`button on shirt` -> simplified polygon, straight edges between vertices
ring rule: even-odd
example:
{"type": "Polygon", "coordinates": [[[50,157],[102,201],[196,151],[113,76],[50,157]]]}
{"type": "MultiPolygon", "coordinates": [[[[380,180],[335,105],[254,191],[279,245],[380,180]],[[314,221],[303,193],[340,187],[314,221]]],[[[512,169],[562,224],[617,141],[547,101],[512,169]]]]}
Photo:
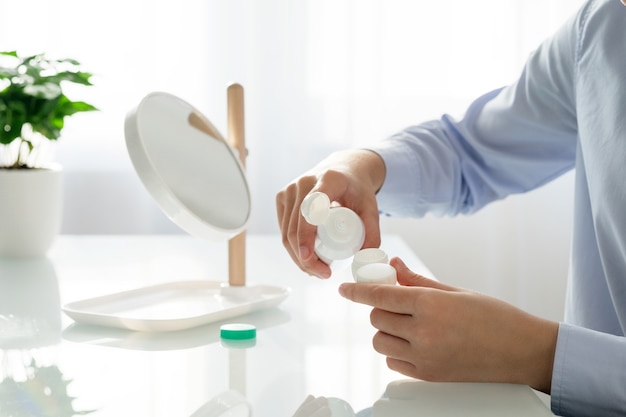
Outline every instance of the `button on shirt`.
{"type": "Polygon", "coordinates": [[[559,327],[551,390],[552,411],[563,416],[626,416],[626,218],[626,8],[617,0],[587,2],[581,10],[531,55],[516,83],[477,98],[460,121],[448,116],[408,128],[371,148],[384,159],[388,175],[378,195],[380,212],[388,215],[420,217],[428,212],[443,215],[475,212],[489,202],[538,187],[575,168],[575,196],[573,240],[565,318],[559,327]]]}

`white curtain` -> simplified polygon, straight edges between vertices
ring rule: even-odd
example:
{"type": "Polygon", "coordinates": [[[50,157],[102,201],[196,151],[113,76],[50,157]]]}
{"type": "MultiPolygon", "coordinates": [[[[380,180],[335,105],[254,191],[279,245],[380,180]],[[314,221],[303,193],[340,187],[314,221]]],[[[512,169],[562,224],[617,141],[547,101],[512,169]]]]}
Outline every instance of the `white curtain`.
{"type": "MultiPolygon", "coordinates": [[[[276,233],[274,194],[285,184],[333,150],[377,141],[404,127],[446,113],[461,116],[466,105],[478,95],[515,80],[529,52],[563,23],[581,4],[583,0],[459,0],[437,1],[409,0],[149,0],[0,0],[0,49],[31,53],[45,52],[54,57],[73,57],[95,75],[93,88],[76,87],[68,92],[72,98],[90,101],[102,111],[72,116],[56,149],[56,159],[65,169],[65,233],[176,233],[180,231],[163,216],[136,178],[125,150],[123,128],[125,114],[149,91],[167,91],[180,96],[202,110],[224,134],[226,129],[226,86],[237,81],[245,87],[248,174],[253,196],[253,213],[249,229],[253,233],[276,233]]],[[[525,261],[537,259],[548,275],[564,275],[568,248],[571,190],[567,177],[523,200],[515,197],[485,210],[472,219],[385,220],[383,227],[403,235],[438,275],[450,278],[475,273],[477,288],[494,288],[494,280],[514,268],[519,275],[528,270],[525,261]],[[550,246],[537,245],[536,235],[550,246]]],[[[506,297],[511,286],[503,286],[495,292],[506,297]]],[[[515,300],[523,304],[525,295],[515,290],[515,300]]]]}

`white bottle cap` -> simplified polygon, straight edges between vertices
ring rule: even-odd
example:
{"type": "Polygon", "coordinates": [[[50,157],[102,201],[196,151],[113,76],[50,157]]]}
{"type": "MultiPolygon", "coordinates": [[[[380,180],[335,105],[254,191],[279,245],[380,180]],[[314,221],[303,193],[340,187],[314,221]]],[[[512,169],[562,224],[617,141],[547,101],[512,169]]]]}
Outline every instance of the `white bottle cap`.
{"type": "Polygon", "coordinates": [[[397,277],[396,270],[391,265],[383,263],[372,263],[363,266],[357,270],[356,276],[356,281],[359,283],[369,283],[388,284],[395,285],[397,281],[397,277]]]}
{"type": "Polygon", "coordinates": [[[323,224],[327,219],[330,212],[330,199],[326,194],[319,192],[313,192],[305,197],[301,205],[301,213],[308,223],[317,226],[323,224]]]}
{"type": "Polygon", "coordinates": [[[308,195],[303,201],[301,207],[301,213],[307,222],[318,227],[315,245],[315,252],[320,259],[328,264],[335,260],[346,259],[353,255],[362,247],[365,237],[365,227],[359,216],[353,211],[344,207],[331,207],[329,198],[325,193],[315,192],[308,195]]]}
{"type": "Polygon", "coordinates": [[[362,247],[365,235],[363,222],[358,215],[350,209],[343,207],[335,207],[330,209],[329,215],[325,222],[318,226],[318,235],[316,241],[315,250],[317,254],[324,262],[329,263],[334,260],[339,260],[348,258],[352,256],[362,247]]]}
{"type": "Polygon", "coordinates": [[[377,248],[368,248],[358,251],[354,256],[353,261],[351,267],[353,277],[356,282],[357,276],[356,274],[358,269],[365,265],[373,263],[380,263],[387,264],[389,261],[387,253],[381,249],[377,248]]]}

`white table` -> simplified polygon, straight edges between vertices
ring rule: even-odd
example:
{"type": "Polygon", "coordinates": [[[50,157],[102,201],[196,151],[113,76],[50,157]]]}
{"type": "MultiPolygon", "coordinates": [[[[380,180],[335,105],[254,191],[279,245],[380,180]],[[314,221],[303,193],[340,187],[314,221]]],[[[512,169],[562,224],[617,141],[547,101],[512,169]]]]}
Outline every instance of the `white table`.
{"type": "MultiPolygon", "coordinates": [[[[374,331],[369,322],[369,308],[346,301],[336,292],[339,283],[351,279],[346,269],[339,269],[329,281],[306,276],[294,265],[277,236],[247,236],[247,280],[249,284],[267,284],[292,288],[289,297],[279,306],[232,320],[256,325],[258,330],[255,346],[247,348],[232,348],[219,341],[219,322],[179,332],[147,333],[77,324],[61,312],[61,306],[68,302],[156,284],[182,280],[227,281],[227,244],[202,241],[188,236],[112,236],[59,236],[47,259],[24,261],[0,260],[0,409],[67,407],[59,416],[71,416],[92,409],[91,417],[187,417],[226,392],[235,391],[247,400],[255,417],[292,416],[308,395],[334,397],[347,401],[356,412],[372,407],[392,381],[405,379],[386,367],[384,358],[372,349],[371,341],[374,331]]],[[[525,415],[550,415],[527,387],[508,388],[495,385],[490,392],[497,392],[507,409],[530,407],[525,415]]],[[[427,269],[399,237],[385,236],[382,247],[392,256],[400,256],[415,271],[430,275],[427,269]]],[[[389,399],[379,403],[379,413],[403,415],[397,407],[414,408],[419,395],[407,395],[406,385],[395,407],[389,408],[389,399]]],[[[437,385],[428,384],[426,389],[442,393],[452,389],[476,399],[478,394],[466,388],[448,385],[438,390],[437,385]]]]}

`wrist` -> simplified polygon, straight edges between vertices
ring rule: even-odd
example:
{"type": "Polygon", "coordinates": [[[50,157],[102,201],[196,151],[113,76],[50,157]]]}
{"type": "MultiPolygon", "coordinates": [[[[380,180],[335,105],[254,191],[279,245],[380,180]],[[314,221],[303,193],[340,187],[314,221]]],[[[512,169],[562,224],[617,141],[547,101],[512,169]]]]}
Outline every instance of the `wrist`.
{"type": "Polygon", "coordinates": [[[539,330],[536,334],[536,339],[533,344],[533,358],[531,359],[534,366],[529,366],[528,385],[537,390],[545,393],[550,394],[554,361],[559,324],[545,319],[538,319],[540,325],[539,330]]]}
{"type": "Polygon", "coordinates": [[[362,178],[367,178],[369,184],[374,193],[377,193],[382,186],[384,182],[386,174],[386,167],[383,159],[379,154],[372,150],[359,148],[348,151],[350,156],[346,159],[349,161],[350,171],[362,178]]]}
{"type": "Polygon", "coordinates": [[[386,174],[386,167],[385,163],[383,159],[379,154],[372,150],[366,149],[360,149],[362,157],[366,162],[366,166],[368,167],[367,173],[370,179],[372,187],[375,193],[378,193],[383,184],[385,180],[386,174]]]}
{"type": "Polygon", "coordinates": [[[361,181],[366,178],[368,187],[375,193],[381,188],[386,176],[386,167],[384,161],[380,155],[374,151],[366,149],[356,148],[337,151],[330,155],[317,166],[314,171],[319,172],[325,172],[329,170],[337,170],[349,176],[357,176],[361,181]]]}

